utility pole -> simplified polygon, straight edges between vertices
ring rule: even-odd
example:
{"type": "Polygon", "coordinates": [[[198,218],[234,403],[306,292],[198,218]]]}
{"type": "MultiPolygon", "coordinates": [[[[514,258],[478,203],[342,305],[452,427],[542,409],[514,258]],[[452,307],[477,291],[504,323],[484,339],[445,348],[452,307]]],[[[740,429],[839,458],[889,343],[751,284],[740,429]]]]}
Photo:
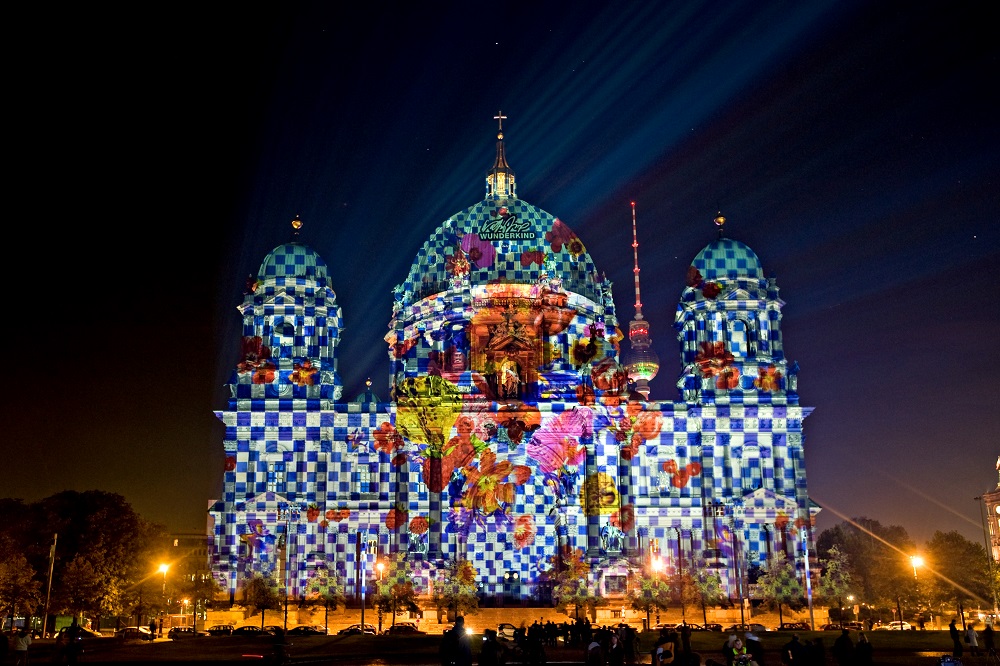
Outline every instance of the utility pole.
{"type": "Polygon", "coordinates": [[[50,548],[50,566],[49,570],[47,591],[44,614],[42,631],[43,635],[47,635],[47,627],[52,581],[54,565],[54,560],[58,535],[56,532],[53,538],[53,542],[50,548]]]}

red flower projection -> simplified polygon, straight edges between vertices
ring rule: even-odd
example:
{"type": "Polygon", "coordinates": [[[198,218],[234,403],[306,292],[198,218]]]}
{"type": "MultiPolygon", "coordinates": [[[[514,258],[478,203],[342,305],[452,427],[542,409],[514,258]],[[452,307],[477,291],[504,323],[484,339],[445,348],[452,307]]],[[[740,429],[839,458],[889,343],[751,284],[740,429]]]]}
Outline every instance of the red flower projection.
{"type": "Polygon", "coordinates": [[[612,357],[606,357],[593,366],[591,370],[591,377],[594,387],[599,390],[606,391],[620,391],[627,387],[628,380],[628,376],[624,367],[618,364],[616,360],[612,357]]]}
{"type": "Polygon", "coordinates": [[[628,504],[621,507],[620,511],[612,514],[609,519],[609,524],[614,527],[617,527],[626,533],[633,528],[635,523],[635,509],[633,504],[628,504]]]}
{"type": "Polygon", "coordinates": [[[402,508],[396,507],[388,510],[384,521],[386,528],[392,531],[406,524],[408,516],[407,512],[402,508]]]}
{"type": "Polygon", "coordinates": [[[514,531],[514,543],[516,548],[523,548],[534,543],[537,532],[537,528],[533,516],[527,514],[518,517],[515,522],[514,531]]]}
{"type": "Polygon", "coordinates": [[[252,383],[257,384],[265,384],[273,382],[275,378],[275,373],[276,367],[270,363],[266,363],[255,370],[252,379],[252,383]]]}
{"type": "Polygon", "coordinates": [[[671,485],[678,488],[683,488],[688,482],[692,478],[701,474],[702,470],[701,464],[697,462],[692,462],[688,464],[683,468],[678,467],[676,460],[670,459],[662,463],[662,469],[671,476],[671,485]]]}
{"type": "Polygon", "coordinates": [[[420,516],[416,516],[409,522],[409,531],[414,534],[423,534],[427,532],[429,528],[429,524],[427,518],[420,516]]]}
{"type": "Polygon", "coordinates": [[[769,392],[779,391],[782,377],[782,373],[772,365],[765,368],[758,368],[758,378],[754,380],[754,386],[762,391],[769,392]]]}
{"type": "Polygon", "coordinates": [[[721,285],[715,282],[706,282],[702,287],[702,293],[706,298],[714,300],[719,294],[721,291],[721,285]]]}
{"type": "Polygon", "coordinates": [[[454,253],[447,256],[445,266],[448,273],[454,276],[463,276],[469,273],[470,265],[468,260],[464,252],[460,248],[456,248],[454,253]]]}
{"type": "Polygon", "coordinates": [[[345,508],[341,508],[339,509],[331,509],[326,511],[325,516],[326,520],[331,520],[337,522],[350,518],[350,510],[345,508]]]}
{"type": "Polygon", "coordinates": [[[307,521],[312,522],[316,522],[320,515],[320,510],[317,504],[310,504],[307,508],[306,513],[307,521]]]}
{"type": "Polygon", "coordinates": [[[544,252],[537,250],[533,250],[531,251],[523,251],[520,257],[520,263],[522,267],[527,267],[534,263],[542,266],[544,262],[544,252]]]}
{"type": "Polygon", "coordinates": [[[739,385],[739,379],[740,373],[737,367],[724,367],[719,372],[716,381],[716,388],[723,389],[736,389],[739,385]]]}
{"type": "Polygon", "coordinates": [[[703,279],[699,270],[694,266],[692,265],[688,267],[686,275],[685,282],[688,287],[695,287],[702,283],[703,279]]]}
{"type": "Polygon", "coordinates": [[[403,447],[404,443],[403,439],[398,433],[392,423],[388,422],[383,422],[377,429],[373,431],[374,445],[375,450],[391,455],[396,451],[403,447]]]}
{"type": "Polygon", "coordinates": [[[699,367],[703,376],[707,377],[717,375],[724,368],[732,364],[734,360],[733,354],[726,349],[724,342],[701,342],[701,350],[695,358],[695,362],[699,367]]]}
{"type": "Polygon", "coordinates": [[[306,360],[301,364],[293,364],[293,371],[289,377],[291,382],[299,386],[308,386],[314,384],[318,370],[312,366],[311,361],[306,360]]]}
{"type": "Polygon", "coordinates": [[[531,475],[530,467],[523,465],[514,465],[506,460],[497,462],[495,452],[486,448],[480,455],[478,467],[471,465],[465,467],[466,487],[461,503],[469,509],[478,510],[485,514],[492,514],[504,505],[513,503],[515,495],[515,487],[524,484],[531,475]]]}
{"type": "Polygon", "coordinates": [[[396,359],[403,358],[417,343],[417,338],[405,339],[402,343],[391,345],[394,356],[396,359]]]}
{"type": "Polygon", "coordinates": [[[578,248],[581,251],[574,254],[576,256],[583,251],[581,242],[578,246],[574,245],[574,241],[579,242],[579,240],[574,232],[560,220],[556,218],[553,223],[551,230],[545,233],[545,239],[550,245],[553,251],[557,252],[561,251],[563,245],[567,245],[567,251],[573,252],[574,247],[578,248]]]}
{"type": "Polygon", "coordinates": [[[237,462],[235,456],[226,456],[225,461],[224,469],[228,472],[236,470],[237,462]]]}
{"type": "Polygon", "coordinates": [[[261,336],[244,336],[241,342],[241,353],[242,359],[237,365],[237,371],[241,374],[254,371],[263,364],[270,358],[270,349],[263,342],[261,336]]]}

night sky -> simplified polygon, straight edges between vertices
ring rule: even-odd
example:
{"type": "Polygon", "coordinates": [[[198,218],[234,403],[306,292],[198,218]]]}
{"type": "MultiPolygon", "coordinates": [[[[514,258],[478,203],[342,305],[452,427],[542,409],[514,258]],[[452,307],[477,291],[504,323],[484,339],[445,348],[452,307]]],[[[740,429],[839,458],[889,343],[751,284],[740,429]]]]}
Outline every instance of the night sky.
{"type": "Polygon", "coordinates": [[[294,215],[306,223],[300,238],[325,257],[345,320],[338,366],[351,399],[369,376],[378,395],[388,398],[387,329],[394,285],[403,282],[419,246],[445,218],[481,200],[494,154],[499,109],[519,197],[559,217],[580,236],[597,265],[612,281],[622,330],[633,316],[631,201],[636,201],[643,308],[662,370],[651,383],[653,399],[676,400],[680,350],[671,324],[688,264],[717,234],[711,219],[722,210],[728,236],[749,244],[781,288],[785,355],[798,362],[801,403],[816,409],[805,423],[809,491],[821,506],[820,529],[855,515],[903,526],[918,543],[953,529],[982,544],[978,495],[997,486],[1000,381],[993,377],[1000,269],[1000,124],[997,111],[1000,53],[985,2],[838,2],[381,3],[379,9],[320,2],[141,7],[113,12],[92,5],[23,18],[11,26],[25,45],[11,62],[8,193],[19,210],[7,220],[7,368],[1,496],[37,500],[65,489],[120,492],[141,515],[177,531],[202,530],[207,504],[221,492],[223,428],[212,413],[226,406],[225,382],[238,359],[243,281],[271,249],[289,240],[294,215]]]}

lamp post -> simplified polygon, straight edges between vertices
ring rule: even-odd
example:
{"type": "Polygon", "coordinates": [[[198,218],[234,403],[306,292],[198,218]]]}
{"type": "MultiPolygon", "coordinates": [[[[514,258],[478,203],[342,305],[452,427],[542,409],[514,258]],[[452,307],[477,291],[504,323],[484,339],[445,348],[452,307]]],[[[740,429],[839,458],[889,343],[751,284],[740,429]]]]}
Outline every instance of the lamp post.
{"type": "Polygon", "coordinates": [[[922,615],[920,614],[919,591],[919,586],[917,572],[917,567],[924,566],[924,561],[922,557],[918,555],[911,555],[910,560],[913,572],[915,584],[915,592],[916,600],[915,604],[917,608],[918,616],[918,623],[923,627],[922,615]]]}
{"type": "Polygon", "coordinates": [[[978,496],[973,499],[978,500],[980,509],[982,526],[990,577],[990,588],[992,593],[994,606],[994,616],[998,615],[998,601],[995,582],[995,577],[993,565],[993,555],[987,531],[985,517],[985,498],[982,496],[978,496]]]}
{"type": "MultiPolygon", "coordinates": [[[[159,566],[158,570],[162,575],[162,579],[161,602],[165,609],[166,603],[166,575],[170,565],[164,563],[159,566]]],[[[159,624],[159,636],[162,637],[163,629],[163,616],[164,610],[161,610],[160,614],[161,616],[159,624]]]]}

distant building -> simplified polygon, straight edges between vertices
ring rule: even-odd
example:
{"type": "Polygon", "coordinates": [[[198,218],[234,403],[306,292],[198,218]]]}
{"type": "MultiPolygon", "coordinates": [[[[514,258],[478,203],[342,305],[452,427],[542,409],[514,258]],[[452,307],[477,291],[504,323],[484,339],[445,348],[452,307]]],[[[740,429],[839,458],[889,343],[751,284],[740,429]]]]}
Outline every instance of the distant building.
{"type": "Polygon", "coordinates": [[[996,465],[998,476],[998,484],[992,491],[984,493],[980,499],[984,502],[985,524],[984,529],[988,532],[984,537],[988,538],[990,553],[995,563],[1000,563],[1000,457],[998,457],[996,465]]]}
{"type": "Polygon", "coordinates": [[[293,598],[308,597],[313,579],[333,571],[353,595],[377,553],[404,553],[417,588],[428,594],[448,560],[459,557],[474,564],[482,597],[548,602],[548,577],[563,555],[580,552],[591,566],[592,590],[604,596],[625,594],[631,571],[652,568],[717,571],[730,598],[743,598],[751,573],[779,554],[787,555],[801,573],[813,549],[812,524],[818,508],[808,500],[802,423],[812,409],[798,405],[797,366],[784,357],[778,287],[749,247],[720,233],[695,256],[679,292],[675,323],[683,370],[678,380],[679,401],[647,399],[657,364],[639,308],[629,330],[633,346],[627,366],[619,363],[623,339],[609,281],[597,270],[582,240],[564,221],[518,198],[501,131],[483,200],[443,221],[416,253],[410,272],[395,290],[386,342],[392,379],[384,402],[370,388],[355,401],[343,401],[337,354],[344,321],[324,260],[296,237],[268,254],[248,284],[243,305],[242,352],[229,384],[231,398],[218,416],[226,426],[223,494],[210,509],[212,573],[234,601],[253,573],[275,574],[293,598]]]}

